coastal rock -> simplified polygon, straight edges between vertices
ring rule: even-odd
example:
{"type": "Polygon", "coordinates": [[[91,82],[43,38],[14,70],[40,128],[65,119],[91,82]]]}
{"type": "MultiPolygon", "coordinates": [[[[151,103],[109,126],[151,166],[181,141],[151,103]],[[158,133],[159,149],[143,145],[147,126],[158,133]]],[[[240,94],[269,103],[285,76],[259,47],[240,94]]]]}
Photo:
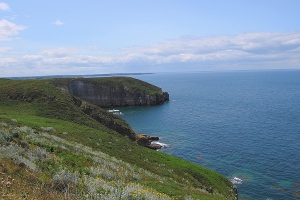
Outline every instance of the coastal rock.
{"type": "Polygon", "coordinates": [[[238,200],[238,191],[236,187],[234,185],[233,187],[233,191],[235,195],[235,200],[238,200]]]}
{"type": "Polygon", "coordinates": [[[159,137],[155,136],[148,136],[144,134],[139,134],[139,136],[137,140],[137,141],[139,145],[147,147],[151,149],[158,150],[156,149],[160,149],[164,146],[159,143],[155,143],[155,142],[153,144],[153,141],[157,141],[159,140],[159,137]]]}
{"type": "Polygon", "coordinates": [[[137,143],[142,146],[146,146],[145,147],[151,144],[151,143],[148,138],[147,135],[143,134],[140,134],[138,138],[137,139],[137,143]]]}
{"type": "Polygon", "coordinates": [[[148,140],[154,141],[158,141],[159,139],[159,137],[155,136],[150,136],[149,135],[148,140]]]}

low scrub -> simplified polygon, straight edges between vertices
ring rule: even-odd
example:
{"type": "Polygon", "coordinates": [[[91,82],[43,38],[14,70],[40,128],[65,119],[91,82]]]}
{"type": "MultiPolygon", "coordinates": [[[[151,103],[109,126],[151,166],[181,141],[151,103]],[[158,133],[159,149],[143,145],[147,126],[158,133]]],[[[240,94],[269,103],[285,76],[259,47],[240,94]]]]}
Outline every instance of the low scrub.
{"type": "MultiPolygon", "coordinates": [[[[208,199],[223,199],[222,195],[212,195],[206,190],[204,185],[200,187],[194,187],[193,178],[189,180],[187,174],[185,181],[179,181],[179,174],[175,173],[176,169],[172,169],[165,164],[158,165],[160,171],[167,167],[168,169],[167,176],[151,172],[153,169],[148,170],[141,168],[136,165],[111,156],[103,152],[74,141],[64,139],[53,134],[44,129],[37,130],[33,129],[28,126],[13,125],[3,122],[0,127],[2,138],[1,140],[6,142],[0,146],[0,163],[4,166],[9,161],[14,167],[24,169],[25,173],[34,174],[36,185],[41,191],[47,188],[48,195],[51,196],[61,195],[65,198],[78,199],[82,198],[87,199],[175,199],[173,198],[191,199],[200,195],[207,196],[208,199]],[[27,143],[21,147],[21,143],[27,143]]],[[[6,174],[6,180],[11,183],[2,185],[2,197],[9,194],[13,197],[25,195],[23,191],[12,192],[11,188],[14,183],[10,180],[9,176],[18,179],[18,175],[17,170],[10,173],[6,174]]],[[[39,199],[31,193],[32,199],[39,199]]],[[[2,173],[8,172],[7,170],[2,169],[2,173]]],[[[139,160],[135,163],[147,162],[139,160]]]]}

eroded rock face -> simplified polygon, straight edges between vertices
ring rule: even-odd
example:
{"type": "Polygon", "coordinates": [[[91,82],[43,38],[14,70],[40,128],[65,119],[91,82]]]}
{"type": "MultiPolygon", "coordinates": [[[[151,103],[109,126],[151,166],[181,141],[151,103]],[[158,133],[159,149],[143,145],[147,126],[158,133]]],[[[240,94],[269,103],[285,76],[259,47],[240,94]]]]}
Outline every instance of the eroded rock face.
{"type": "Polygon", "coordinates": [[[131,91],[125,88],[127,86],[111,87],[96,85],[85,81],[79,80],[74,80],[69,83],[68,89],[70,93],[78,97],[101,107],[109,107],[116,106],[114,107],[125,106],[150,105],[156,105],[161,104],[169,100],[169,95],[166,91],[162,94],[158,94],[151,96],[139,91],[131,91]]]}
{"type": "MultiPolygon", "coordinates": [[[[82,107],[83,112],[89,115],[93,118],[107,127],[114,130],[122,135],[127,136],[132,140],[136,140],[136,134],[131,128],[129,125],[127,126],[120,124],[122,123],[117,123],[115,120],[117,117],[106,112],[102,112],[96,107],[92,107],[88,105],[86,105],[82,107]]],[[[119,119],[117,120],[121,120],[123,119],[119,119]]]]}

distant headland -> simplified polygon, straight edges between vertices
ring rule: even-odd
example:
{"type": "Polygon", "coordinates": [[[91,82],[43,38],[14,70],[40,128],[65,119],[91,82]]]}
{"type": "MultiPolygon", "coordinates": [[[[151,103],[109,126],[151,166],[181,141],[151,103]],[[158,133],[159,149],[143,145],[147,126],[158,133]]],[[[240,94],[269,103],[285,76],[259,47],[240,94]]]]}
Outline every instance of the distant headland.
{"type": "Polygon", "coordinates": [[[134,75],[134,76],[138,75],[153,74],[155,73],[105,73],[103,74],[98,74],[80,75],[53,75],[37,76],[33,76],[15,77],[7,77],[5,78],[16,80],[21,80],[36,79],[61,78],[90,78],[103,77],[120,76],[129,76],[134,75]]]}

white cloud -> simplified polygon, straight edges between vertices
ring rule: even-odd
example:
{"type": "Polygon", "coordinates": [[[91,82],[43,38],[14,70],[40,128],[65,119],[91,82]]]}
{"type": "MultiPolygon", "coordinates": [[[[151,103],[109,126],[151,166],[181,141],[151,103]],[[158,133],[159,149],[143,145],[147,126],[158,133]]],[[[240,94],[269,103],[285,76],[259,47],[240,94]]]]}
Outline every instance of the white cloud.
{"type": "Polygon", "coordinates": [[[0,53],[6,52],[12,49],[11,47],[0,47],[0,53]]]}
{"type": "Polygon", "coordinates": [[[9,7],[8,4],[1,2],[0,3],[0,10],[7,11],[11,9],[9,7]]]}
{"type": "MultiPolygon", "coordinates": [[[[124,55],[134,54],[139,55],[140,60],[144,61],[143,67],[145,66],[150,62],[164,66],[168,65],[179,66],[192,66],[193,70],[199,70],[208,69],[212,70],[219,69],[253,69],[286,68],[300,69],[300,32],[286,32],[284,33],[246,33],[230,36],[198,37],[186,37],[168,41],[162,43],[146,46],[127,48],[123,50],[124,55]]],[[[179,68],[169,68],[166,70],[179,70],[179,68]]],[[[189,70],[187,67],[183,69],[189,70]]]]}
{"type": "Polygon", "coordinates": [[[208,54],[214,52],[226,51],[233,50],[260,54],[271,53],[278,52],[295,49],[295,47],[300,47],[300,32],[294,32],[290,33],[246,33],[233,36],[226,36],[204,37],[199,38],[195,37],[185,38],[180,38],[175,40],[171,40],[163,43],[147,46],[137,47],[125,49],[124,52],[137,52],[149,55],[151,54],[156,55],[174,55],[184,53],[204,54],[208,54]]]}
{"type": "Polygon", "coordinates": [[[65,57],[73,54],[79,51],[75,48],[60,48],[58,49],[50,49],[42,51],[41,54],[44,55],[52,57],[65,57]]]}
{"type": "Polygon", "coordinates": [[[57,21],[53,22],[53,24],[58,25],[63,25],[64,23],[59,20],[55,20],[57,21]]]}
{"type": "Polygon", "coordinates": [[[19,34],[18,30],[19,31],[26,29],[26,27],[18,25],[15,24],[4,19],[0,20],[0,41],[9,40],[13,39],[12,36],[17,35],[19,34]]]}
{"type": "MultiPolygon", "coordinates": [[[[102,73],[125,72],[143,72],[172,71],[199,71],[203,70],[262,69],[300,69],[300,32],[288,32],[284,33],[246,33],[230,36],[198,37],[189,37],[181,38],[147,46],[137,46],[120,50],[118,53],[108,55],[104,53],[103,55],[97,54],[86,47],[49,49],[32,55],[14,56],[7,58],[0,55],[0,69],[2,76],[10,76],[11,71],[5,73],[1,68],[5,66],[20,69],[14,73],[22,75],[20,67],[27,70],[28,75],[63,74],[83,74],[102,73]]],[[[2,51],[7,50],[2,48],[2,51]]]]}

